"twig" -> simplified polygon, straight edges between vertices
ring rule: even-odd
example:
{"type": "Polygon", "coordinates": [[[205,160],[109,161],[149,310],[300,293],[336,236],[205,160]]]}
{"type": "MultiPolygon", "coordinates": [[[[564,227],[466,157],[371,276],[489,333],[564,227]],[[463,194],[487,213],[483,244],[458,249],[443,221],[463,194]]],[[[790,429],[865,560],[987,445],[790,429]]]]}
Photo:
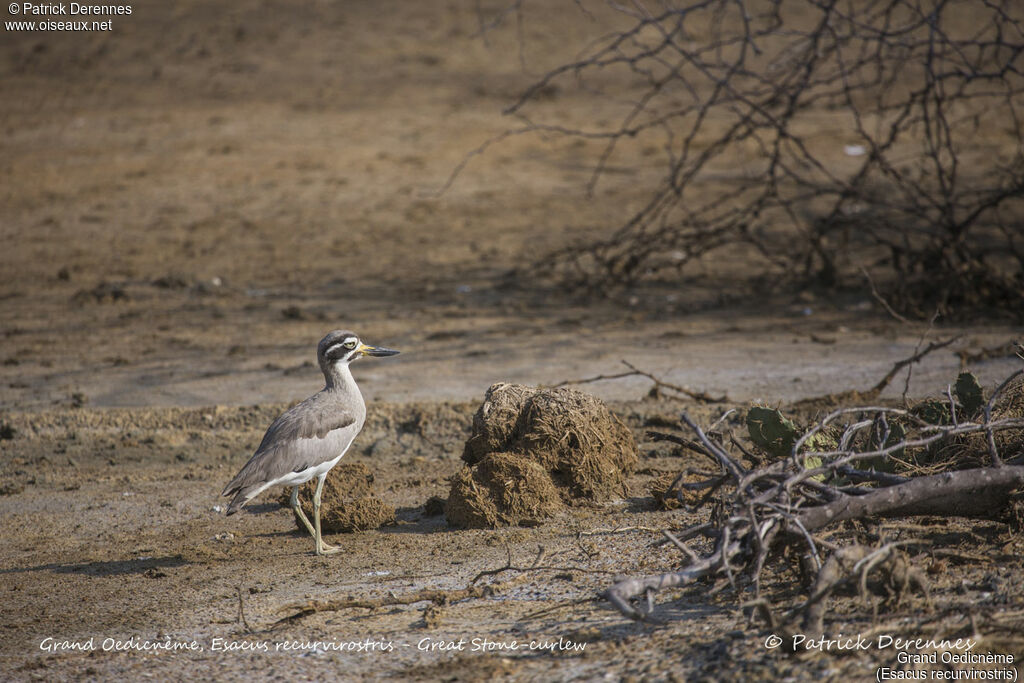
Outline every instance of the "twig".
{"type": "Polygon", "coordinates": [[[600,599],[600,596],[591,596],[558,604],[548,607],[527,614],[522,617],[523,620],[533,619],[564,609],[566,609],[589,603],[593,603],[600,599]]]}
{"type": "Polygon", "coordinates": [[[861,596],[866,599],[867,593],[867,578],[869,573],[873,569],[880,563],[886,560],[895,549],[900,546],[909,544],[909,542],[893,542],[885,545],[873,551],[865,557],[858,561],[851,570],[851,574],[858,575],[858,585],[861,596]]]}
{"type": "MultiPolygon", "coordinates": [[[[699,535],[703,535],[713,537],[711,530],[714,525],[710,522],[705,522],[700,524],[694,525],[674,534],[677,539],[684,542],[699,535]]],[[[653,547],[659,547],[669,542],[667,538],[653,542],[653,547]]]]}
{"type": "Polygon", "coordinates": [[[670,390],[687,396],[699,402],[709,404],[729,402],[728,395],[723,395],[719,397],[714,397],[704,392],[694,391],[680,386],[665,382],[648,372],[639,369],[624,359],[621,362],[628,367],[635,373],[645,377],[654,382],[656,387],[670,390]]]}
{"type": "Polygon", "coordinates": [[[574,571],[584,573],[609,574],[615,574],[616,572],[612,570],[597,569],[574,566],[559,566],[541,565],[540,563],[545,554],[543,546],[539,546],[537,555],[532,565],[525,567],[519,567],[512,565],[511,559],[511,550],[507,545],[508,558],[506,564],[502,567],[496,569],[480,571],[470,582],[471,587],[482,578],[495,575],[509,571],[523,572],[538,571],[564,571],[562,572],[574,571]]]}
{"type": "MultiPolygon", "coordinates": [[[[927,327],[920,337],[915,348],[915,354],[917,353],[921,345],[930,333],[941,312],[941,305],[936,307],[935,311],[929,320],[927,327]]],[[[903,404],[907,406],[907,397],[909,390],[913,369],[913,363],[908,363],[907,370],[902,397],[903,404]]]]}
{"type": "Polygon", "coordinates": [[[873,297],[877,300],[892,317],[902,323],[909,324],[909,320],[895,311],[889,303],[878,291],[870,275],[865,267],[861,267],[861,271],[868,283],[873,297]]]}
{"type": "Polygon", "coordinates": [[[662,532],[666,539],[670,541],[673,545],[687,556],[691,563],[695,564],[699,562],[699,558],[694,551],[680,541],[677,537],[667,530],[663,530],[662,532]]]}
{"type": "Polygon", "coordinates": [[[712,442],[696,423],[694,423],[685,411],[680,416],[681,421],[694,431],[703,445],[718,461],[726,472],[730,473],[738,484],[743,479],[743,475],[746,473],[745,469],[733,460],[723,449],[712,442]]]}
{"type": "Polygon", "coordinates": [[[992,347],[983,347],[978,351],[972,354],[966,347],[954,352],[960,361],[960,369],[964,370],[971,364],[980,362],[996,358],[1010,358],[1017,357],[1024,358],[1019,344],[1011,340],[1004,344],[992,347]]]}
{"type": "Polygon", "coordinates": [[[550,387],[555,388],[570,385],[576,385],[608,380],[613,380],[636,376],[640,376],[651,380],[657,389],[664,389],[682,394],[701,403],[723,403],[729,401],[728,396],[714,397],[704,392],[696,391],[663,381],[652,373],[639,369],[624,359],[620,361],[631,370],[625,372],[608,375],[603,374],[588,378],[572,380],[565,380],[550,387]]]}
{"type": "Polygon", "coordinates": [[[893,474],[871,470],[862,470],[854,468],[850,466],[842,466],[837,469],[838,473],[856,483],[864,482],[868,481],[875,482],[888,486],[902,484],[908,482],[908,478],[893,474]]]}
{"type": "Polygon", "coordinates": [[[631,600],[650,591],[657,591],[687,585],[713,572],[716,565],[721,562],[723,556],[735,554],[738,550],[738,543],[726,548],[720,546],[714,553],[695,564],[680,571],[658,575],[626,579],[615,584],[604,592],[603,596],[625,615],[637,620],[655,623],[661,623],[648,611],[641,611],[631,605],[631,600]]]}
{"type": "Polygon", "coordinates": [[[716,457],[700,444],[692,440],[683,438],[677,435],[668,433],[650,430],[646,432],[646,436],[655,441],[667,441],[709,458],[718,463],[718,461],[716,457]]]}
{"type": "Polygon", "coordinates": [[[462,589],[449,590],[437,589],[422,589],[402,596],[390,595],[378,598],[346,598],[331,600],[311,600],[286,606],[282,610],[292,610],[292,613],[278,620],[273,627],[296,621],[312,614],[328,611],[337,611],[354,608],[372,610],[387,606],[414,604],[420,602],[432,602],[436,604],[448,604],[464,600],[491,596],[525,581],[529,577],[525,574],[503,582],[486,585],[468,586],[462,589]]]}
{"type": "Polygon", "coordinates": [[[947,384],[945,393],[948,400],[952,424],[957,426],[958,422],[956,408],[956,403],[953,398],[951,385],[947,384]]]}
{"type": "Polygon", "coordinates": [[[244,625],[246,633],[252,633],[253,630],[247,621],[244,610],[244,604],[241,584],[236,587],[237,591],[238,603],[238,621],[244,625]]]}
{"type": "Polygon", "coordinates": [[[736,412],[735,407],[724,412],[708,429],[709,432],[714,432],[717,427],[723,422],[732,414],[736,412]]]}
{"type": "Polygon", "coordinates": [[[1024,373],[1024,369],[1015,372],[1005,379],[994,392],[985,406],[984,414],[986,439],[992,463],[995,467],[1003,464],[997,449],[994,438],[994,433],[991,424],[991,413],[995,403],[998,398],[1009,384],[1015,379],[1024,373]]]}
{"type": "Polygon", "coordinates": [[[929,354],[936,350],[946,347],[958,340],[964,335],[957,335],[946,340],[939,342],[930,342],[926,348],[916,352],[909,357],[896,362],[891,369],[877,384],[863,395],[869,400],[881,394],[900,370],[913,364],[919,361],[929,354]]]}
{"type": "Polygon", "coordinates": [[[845,496],[831,503],[798,511],[797,517],[809,531],[843,520],[862,517],[888,516],[950,515],[973,518],[988,518],[1005,507],[1006,497],[1012,490],[1024,484],[1024,466],[1004,466],[997,468],[980,468],[916,477],[905,483],[875,490],[862,496],[845,496]]]}
{"type": "Polygon", "coordinates": [[[824,601],[836,588],[850,580],[850,574],[843,570],[868,555],[868,549],[860,545],[853,545],[841,549],[832,554],[818,572],[811,594],[804,603],[790,612],[785,621],[791,620],[796,614],[804,613],[804,630],[808,635],[815,636],[823,632],[824,601]]]}
{"type": "Polygon", "coordinates": [[[656,533],[662,530],[656,528],[644,526],[622,526],[624,527],[608,528],[601,527],[585,531],[578,531],[576,536],[587,536],[607,534],[615,534],[635,531],[652,532],[656,533]]]}

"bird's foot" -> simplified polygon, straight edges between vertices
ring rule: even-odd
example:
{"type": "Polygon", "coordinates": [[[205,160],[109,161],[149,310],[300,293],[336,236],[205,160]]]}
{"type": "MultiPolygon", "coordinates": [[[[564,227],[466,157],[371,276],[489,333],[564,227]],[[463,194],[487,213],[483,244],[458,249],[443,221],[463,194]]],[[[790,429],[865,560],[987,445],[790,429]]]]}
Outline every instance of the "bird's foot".
{"type": "Polygon", "coordinates": [[[341,548],[336,546],[332,546],[325,543],[321,543],[316,549],[316,553],[318,556],[322,556],[335,554],[341,551],[341,548]]]}

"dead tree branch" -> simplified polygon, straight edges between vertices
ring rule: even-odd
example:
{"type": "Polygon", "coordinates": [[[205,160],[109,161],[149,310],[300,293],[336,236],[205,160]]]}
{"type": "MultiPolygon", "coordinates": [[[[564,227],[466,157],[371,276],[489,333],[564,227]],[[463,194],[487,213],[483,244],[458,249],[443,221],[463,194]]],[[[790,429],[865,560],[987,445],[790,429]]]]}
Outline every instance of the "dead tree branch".
{"type": "Polygon", "coordinates": [[[903,517],[929,515],[944,515],[961,517],[990,519],[1004,509],[1010,492],[1024,485],[1024,466],[962,470],[915,478],[905,483],[883,488],[858,496],[844,495],[830,503],[801,511],[796,516],[807,529],[814,530],[829,524],[849,519],[873,517],[903,517]]]}
{"type": "MultiPolygon", "coordinates": [[[[701,558],[679,540],[697,535],[696,527],[667,537],[689,557],[686,568],[664,574],[625,579],[608,588],[602,595],[625,615],[642,620],[654,620],[650,609],[642,606],[656,591],[688,585],[705,577],[721,577],[734,587],[748,580],[758,596],[760,576],[772,549],[795,545],[814,558],[819,572],[817,586],[803,609],[816,629],[821,617],[812,607],[837,585],[839,569],[870,556],[870,564],[856,566],[857,580],[863,583],[868,572],[888,561],[888,555],[864,553],[857,558],[814,534],[843,520],[910,517],[924,515],[989,519],[1001,519],[1011,507],[1014,492],[1024,487],[1024,465],[1004,462],[996,452],[989,466],[958,469],[955,460],[947,460],[943,472],[918,476],[903,476],[856,467],[857,463],[880,462],[882,458],[912,450],[923,453],[937,443],[957,445],[965,454],[964,462],[977,462],[976,455],[966,453],[969,448],[996,449],[996,433],[1019,434],[1024,427],[1024,414],[993,414],[1002,394],[1011,387],[1020,392],[1021,369],[999,385],[988,402],[981,424],[961,418],[951,424],[931,424],[904,410],[879,407],[843,408],[828,414],[795,441],[790,455],[748,471],[720,444],[714,441],[684,412],[679,421],[695,436],[693,440],[665,433],[657,436],[691,447],[718,464],[722,477],[692,484],[696,487],[720,487],[728,481],[728,492],[719,495],[721,508],[710,521],[699,525],[699,533],[715,539],[714,550],[701,558]],[[826,442],[813,437],[831,429],[838,447],[831,450],[809,450],[807,445],[826,442]],[[902,439],[892,439],[885,415],[902,421],[902,439]],[[841,430],[828,426],[843,416],[854,420],[841,430]],[[831,559],[825,559],[821,549],[832,550],[831,559]]],[[[928,592],[923,578],[903,562],[895,590],[897,594],[914,585],[928,592]]]]}

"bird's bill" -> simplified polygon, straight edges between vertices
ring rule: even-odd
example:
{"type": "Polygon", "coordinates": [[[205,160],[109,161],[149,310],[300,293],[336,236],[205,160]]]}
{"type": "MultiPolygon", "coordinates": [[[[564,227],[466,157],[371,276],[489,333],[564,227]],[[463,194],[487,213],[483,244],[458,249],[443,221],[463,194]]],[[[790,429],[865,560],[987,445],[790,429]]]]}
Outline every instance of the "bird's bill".
{"type": "Polygon", "coordinates": [[[359,351],[364,356],[383,357],[397,355],[399,351],[381,347],[377,347],[361,344],[359,351]]]}

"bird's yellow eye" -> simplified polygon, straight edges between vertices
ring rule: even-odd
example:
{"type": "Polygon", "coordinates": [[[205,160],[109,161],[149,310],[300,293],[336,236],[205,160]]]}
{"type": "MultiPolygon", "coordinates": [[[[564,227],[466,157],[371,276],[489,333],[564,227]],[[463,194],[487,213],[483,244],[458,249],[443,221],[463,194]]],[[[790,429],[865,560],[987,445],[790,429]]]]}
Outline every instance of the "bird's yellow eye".
{"type": "Polygon", "coordinates": [[[356,347],[356,342],[355,340],[351,340],[344,343],[344,347],[348,349],[352,349],[356,347]]]}

